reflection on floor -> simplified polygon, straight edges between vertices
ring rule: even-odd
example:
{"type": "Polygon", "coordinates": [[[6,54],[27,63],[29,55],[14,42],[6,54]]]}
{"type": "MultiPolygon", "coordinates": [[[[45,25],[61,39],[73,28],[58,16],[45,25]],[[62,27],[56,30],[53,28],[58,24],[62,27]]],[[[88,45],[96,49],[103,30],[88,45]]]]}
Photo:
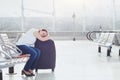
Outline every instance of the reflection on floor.
{"type": "Polygon", "coordinates": [[[35,77],[26,77],[22,76],[22,79],[25,80],[55,80],[55,78],[54,73],[37,73],[35,77]]]}
{"type": "Polygon", "coordinates": [[[13,76],[10,75],[8,76],[4,76],[4,80],[55,80],[55,78],[54,73],[36,73],[36,76],[32,77],[20,76],[15,76],[11,75],[13,76]]]}
{"type": "Polygon", "coordinates": [[[51,70],[39,70],[37,74],[36,72],[36,76],[32,77],[29,77],[21,76],[21,71],[24,65],[25,64],[19,64],[15,66],[15,72],[17,72],[17,75],[6,75],[7,71],[8,73],[7,69],[3,69],[3,76],[4,80],[120,80],[120,57],[118,57],[118,50],[119,48],[115,46],[112,49],[112,54],[111,52],[112,57],[106,57],[106,48],[102,48],[102,53],[100,54],[98,54],[97,50],[97,46],[95,43],[87,41],[55,41],[57,52],[56,68],[54,73],[51,72],[51,70]]]}

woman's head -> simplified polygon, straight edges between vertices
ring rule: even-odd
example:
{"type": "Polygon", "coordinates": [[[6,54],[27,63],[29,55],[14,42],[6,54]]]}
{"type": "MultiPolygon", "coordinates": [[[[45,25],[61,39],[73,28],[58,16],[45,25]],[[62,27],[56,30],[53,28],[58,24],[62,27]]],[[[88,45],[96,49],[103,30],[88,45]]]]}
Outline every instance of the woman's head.
{"type": "Polygon", "coordinates": [[[48,31],[45,29],[41,29],[40,31],[39,29],[40,36],[43,37],[49,36],[48,35],[48,31]]]}

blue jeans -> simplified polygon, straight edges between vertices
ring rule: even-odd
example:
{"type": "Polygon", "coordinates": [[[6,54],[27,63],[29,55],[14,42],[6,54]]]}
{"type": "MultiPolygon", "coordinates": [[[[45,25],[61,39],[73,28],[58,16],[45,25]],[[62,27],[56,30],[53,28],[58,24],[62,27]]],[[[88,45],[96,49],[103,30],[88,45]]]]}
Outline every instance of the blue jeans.
{"type": "Polygon", "coordinates": [[[21,51],[22,49],[23,54],[30,54],[30,57],[26,63],[24,67],[24,70],[29,71],[31,68],[31,70],[35,69],[37,63],[40,56],[40,50],[34,47],[30,47],[25,45],[17,45],[17,46],[21,51]]]}

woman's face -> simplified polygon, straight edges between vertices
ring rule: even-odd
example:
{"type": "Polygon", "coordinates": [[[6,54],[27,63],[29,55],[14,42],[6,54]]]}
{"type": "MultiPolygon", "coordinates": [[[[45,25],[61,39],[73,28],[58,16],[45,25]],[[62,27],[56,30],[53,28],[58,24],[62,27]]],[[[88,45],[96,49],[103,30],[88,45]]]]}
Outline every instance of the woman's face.
{"type": "Polygon", "coordinates": [[[46,31],[40,31],[40,35],[41,37],[45,37],[49,35],[48,34],[46,31]]]}

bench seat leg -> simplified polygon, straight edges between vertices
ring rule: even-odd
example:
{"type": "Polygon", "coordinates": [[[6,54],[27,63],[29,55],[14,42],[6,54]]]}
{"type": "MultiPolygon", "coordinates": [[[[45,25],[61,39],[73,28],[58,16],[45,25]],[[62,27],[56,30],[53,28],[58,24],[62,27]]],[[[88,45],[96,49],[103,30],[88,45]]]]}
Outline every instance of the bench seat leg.
{"type": "Polygon", "coordinates": [[[110,55],[112,47],[110,46],[107,50],[107,56],[112,56],[110,55]]]}
{"type": "Polygon", "coordinates": [[[119,57],[120,55],[120,48],[119,50],[119,57]]]}
{"type": "Polygon", "coordinates": [[[98,52],[101,53],[101,46],[98,47],[98,52]]]}
{"type": "Polygon", "coordinates": [[[107,49],[107,56],[110,56],[110,51],[111,50],[107,49]]]}
{"type": "Polygon", "coordinates": [[[8,70],[7,76],[8,75],[16,75],[18,73],[14,73],[14,65],[13,67],[9,67],[8,70]]]}
{"type": "Polygon", "coordinates": [[[1,69],[0,72],[0,80],[3,80],[2,71],[1,69]]]}
{"type": "Polygon", "coordinates": [[[14,72],[14,67],[9,67],[9,74],[13,74],[14,72]]]}

